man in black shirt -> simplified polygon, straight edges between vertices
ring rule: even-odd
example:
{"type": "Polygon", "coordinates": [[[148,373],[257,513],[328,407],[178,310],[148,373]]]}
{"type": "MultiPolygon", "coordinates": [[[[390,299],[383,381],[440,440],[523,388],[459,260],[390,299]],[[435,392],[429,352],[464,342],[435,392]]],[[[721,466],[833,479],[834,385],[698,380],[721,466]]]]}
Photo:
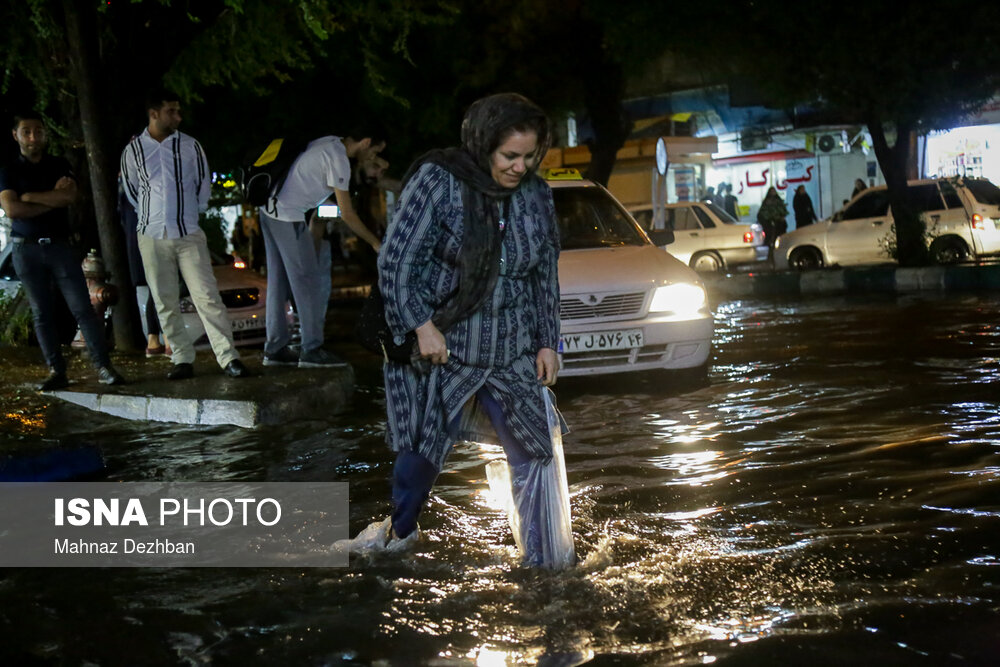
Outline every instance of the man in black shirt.
{"type": "Polygon", "coordinates": [[[65,361],[61,353],[55,318],[53,283],[58,287],[81,329],[101,383],[119,384],[125,381],[112,365],[101,325],[92,306],[79,258],[69,244],[70,229],[67,208],[77,200],[77,186],[67,160],[45,154],[47,139],[43,122],[34,115],[15,117],[13,136],[20,148],[20,154],[13,162],[0,170],[0,206],[12,221],[12,261],[32,308],[36,336],[51,373],[38,388],[43,392],[68,386],[65,361]]]}

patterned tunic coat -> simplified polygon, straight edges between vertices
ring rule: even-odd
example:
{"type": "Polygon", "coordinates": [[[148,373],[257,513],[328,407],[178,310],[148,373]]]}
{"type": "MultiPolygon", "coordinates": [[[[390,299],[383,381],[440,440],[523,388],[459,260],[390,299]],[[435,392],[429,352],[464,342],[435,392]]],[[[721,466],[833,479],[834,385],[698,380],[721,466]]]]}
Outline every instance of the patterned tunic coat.
{"type": "MultiPolygon", "coordinates": [[[[443,332],[450,352],[447,365],[433,365],[429,374],[421,375],[411,366],[388,362],[384,369],[388,422],[387,440],[395,451],[417,451],[440,469],[455,441],[468,439],[485,440],[479,425],[488,424],[470,399],[485,385],[501,405],[507,426],[528,455],[546,460],[552,455],[542,387],[537,378],[536,354],[543,347],[555,349],[559,339],[558,234],[551,190],[540,178],[528,177],[511,196],[502,248],[500,273],[493,293],[476,313],[443,332]],[[466,407],[459,432],[448,428],[466,407]]],[[[379,255],[379,284],[384,297],[387,322],[400,343],[404,334],[425,323],[458,287],[457,262],[463,239],[462,184],[442,167],[425,163],[407,185],[379,255]]]]}

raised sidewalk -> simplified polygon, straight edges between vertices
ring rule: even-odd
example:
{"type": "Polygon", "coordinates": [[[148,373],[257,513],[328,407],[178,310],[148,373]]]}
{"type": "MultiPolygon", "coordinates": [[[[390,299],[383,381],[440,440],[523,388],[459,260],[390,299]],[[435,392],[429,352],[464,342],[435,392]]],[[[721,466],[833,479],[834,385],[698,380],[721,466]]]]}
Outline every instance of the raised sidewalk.
{"type": "Polygon", "coordinates": [[[165,380],[170,363],[136,363],[121,368],[129,384],[107,387],[92,379],[76,382],[68,389],[50,392],[51,396],[92,410],[127,419],[207,425],[228,424],[248,428],[264,424],[288,423],[312,416],[330,414],[345,404],[354,387],[354,372],[350,366],[318,369],[300,369],[296,367],[265,367],[248,353],[243,361],[253,373],[252,377],[236,379],[225,376],[209,353],[199,352],[194,378],[176,381],[165,380]]]}
{"type": "Polygon", "coordinates": [[[900,293],[929,290],[975,291],[1000,289],[1000,264],[971,265],[901,268],[894,265],[837,269],[825,269],[803,272],[756,272],[713,275],[703,274],[703,279],[710,296],[716,302],[732,298],[791,296],[819,294],[874,293],[900,293]]]}

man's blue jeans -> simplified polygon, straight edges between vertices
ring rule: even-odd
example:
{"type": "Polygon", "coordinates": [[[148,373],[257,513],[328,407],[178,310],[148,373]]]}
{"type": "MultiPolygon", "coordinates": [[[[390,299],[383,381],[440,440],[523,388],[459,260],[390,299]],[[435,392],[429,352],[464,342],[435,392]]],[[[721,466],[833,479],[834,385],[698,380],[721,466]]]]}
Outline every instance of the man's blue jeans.
{"type": "Polygon", "coordinates": [[[101,322],[92,306],[79,258],[66,243],[58,241],[47,245],[23,242],[14,243],[12,250],[12,262],[28,298],[33,314],[35,333],[46,362],[53,372],[65,374],[66,364],[60,350],[60,342],[56,324],[55,287],[59,290],[83,333],[91,359],[96,367],[109,366],[111,362],[101,322]]]}

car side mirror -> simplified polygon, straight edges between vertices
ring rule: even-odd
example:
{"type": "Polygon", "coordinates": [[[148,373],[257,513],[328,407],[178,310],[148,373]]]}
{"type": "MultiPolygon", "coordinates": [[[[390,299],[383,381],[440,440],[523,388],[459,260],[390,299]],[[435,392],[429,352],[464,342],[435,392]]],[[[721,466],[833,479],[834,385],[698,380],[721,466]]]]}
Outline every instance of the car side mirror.
{"type": "Polygon", "coordinates": [[[675,239],[673,229],[664,229],[662,230],[655,230],[648,232],[648,234],[653,243],[658,246],[664,246],[673,243],[675,239]]]}

